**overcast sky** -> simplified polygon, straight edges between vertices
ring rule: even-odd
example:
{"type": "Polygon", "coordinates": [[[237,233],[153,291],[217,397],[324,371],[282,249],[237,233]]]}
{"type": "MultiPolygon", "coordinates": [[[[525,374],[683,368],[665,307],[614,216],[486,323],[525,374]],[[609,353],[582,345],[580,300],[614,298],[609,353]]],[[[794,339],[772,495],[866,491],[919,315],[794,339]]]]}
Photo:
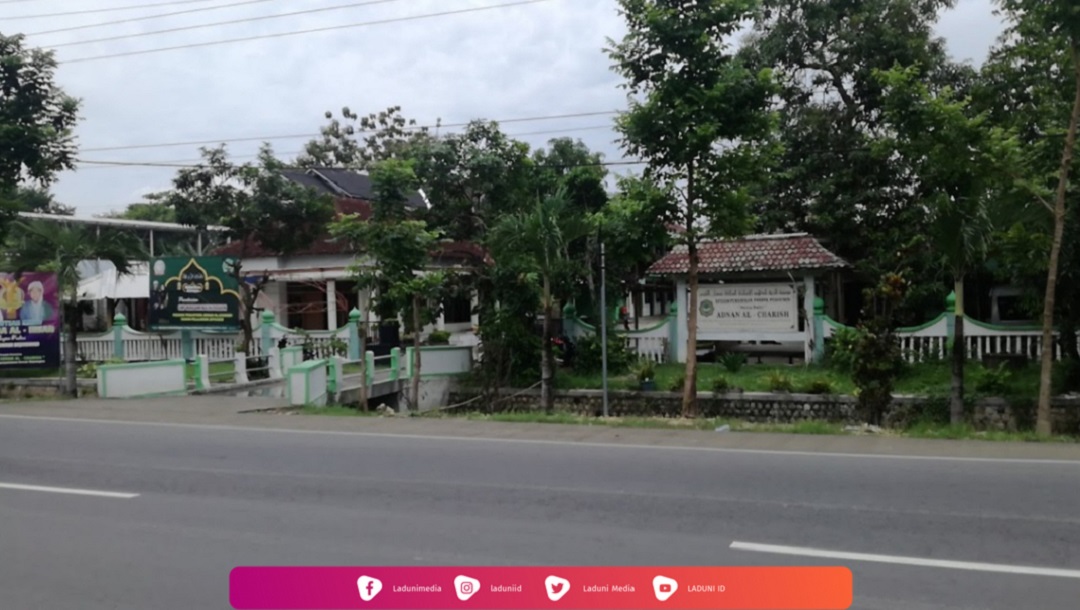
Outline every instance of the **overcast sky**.
{"type": "MultiPolygon", "coordinates": [[[[602,50],[607,36],[618,38],[623,31],[614,0],[551,0],[516,6],[219,45],[67,63],[71,60],[165,47],[386,20],[509,3],[514,0],[271,0],[100,0],[11,0],[0,4],[0,23],[6,35],[18,30],[28,34],[167,13],[222,6],[226,8],[28,37],[30,45],[49,46],[190,26],[348,5],[362,6],[57,48],[59,82],[69,94],[83,98],[82,119],[78,132],[82,160],[145,163],[190,163],[198,158],[197,145],[143,148],[133,146],[197,141],[268,138],[283,158],[291,158],[310,137],[277,138],[273,136],[317,135],[325,111],[346,106],[363,115],[397,105],[420,123],[459,123],[478,118],[502,120],[618,110],[625,98],[602,50]],[[17,20],[13,17],[148,4],[162,5],[143,9],[17,20]]],[[[175,168],[81,165],[77,171],[64,173],[53,189],[59,201],[76,206],[79,216],[95,216],[140,200],[143,194],[168,187],[175,168]]],[[[957,8],[944,16],[938,26],[954,56],[980,63],[1002,28],[987,0],[960,0],[957,8]]],[[[503,129],[536,147],[559,135],[576,136],[610,160],[621,159],[607,115],[507,123],[503,129]]],[[[250,161],[259,141],[228,143],[237,160],[250,161]]]]}

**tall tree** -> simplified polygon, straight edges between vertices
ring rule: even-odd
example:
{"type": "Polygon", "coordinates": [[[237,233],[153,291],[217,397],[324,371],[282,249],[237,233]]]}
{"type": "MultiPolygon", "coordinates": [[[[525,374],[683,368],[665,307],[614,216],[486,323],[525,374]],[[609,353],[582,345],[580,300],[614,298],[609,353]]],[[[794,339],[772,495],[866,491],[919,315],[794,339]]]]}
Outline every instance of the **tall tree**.
{"type": "Polygon", "coordinates": [[[24,204],[34,201],[35,190],[18,190],[28,182],[44,189],[51,183],[58,172],[74,168],[76,147],[73,129],[78,120],[79,100],[68,95],[53,81],[57,64],[53,52],[25,47],[23,35],[5,36],[0,33],[0,228],[4,230],[17,211],[24,210],[24,204]]]}
{"type": "Polygon", "coordinates": [[[329,197],[293,183],[281,174],[282,165],[267,144],[261,148],[257,164],[236,165],[229,160],[225,147],[201,149],[203,162],[194,167],[180,170],[173,181],[173,190],[161,194],[157,199],[175,210],[177,222],[205,231],[211,225],[224,226],[227,238],[240,243],[240,249],[230,273],[241,288],[241,323],[244,349],[249,353],[252,339],[252,313],[259,294],[270,279],[265,274],[250,281],[244,270],[245,258],[259,247],[279,255],[287,255],[311,243],[323,234],[334,213],[333,205],[329,197]]]}
{"type": "Polygon", "coordinates": [[[779,132],[784,152],[778,164],[763,182],[762,204],[758,206],[759,228],[765,231],[806,231],[826,241],[832,251],[853,262],[858,279],[866,286],[875,286],[883,275],[897,270],[900,260],[910,271],[911,289],[896,316],[901,323],[918,324],[939,311],[945,293],[936,278],[941,267],[924,249],[909,247],[910,237],[927,231],[927,218],[914,192],[914,170],[880,144],[890,134],[882,112],[884,85],[875,78],[875,70],[889,70],[896,66],[918,68],[932,93],[950,85],[963,95],[975,73],[971,68],[949,62],[944,40],[933,33],[939,12],[953,5],[956,0],[762,0],[751,33],[739,53],[754,65],[773,68],[780,87],[777,103],[782,123],[779,132]]]}
{"type": "Polygon", "coordinates": [[[40,270],[56,273],[63,305],[62,322],[66,329],[64,336],[64,365],[67,393],[73,397],[77,396],[77,328],[79,264],[87,260],[104,260],[110,262],[121,275],[129,272],[132,262],[145,256],[142,245],[129,233],[111,230],[98,231],[85,225],[58,224],[52,221],[35,220],[28,222],[15,222],[16,230],[9,246],[9,263],[18,271],[40,270]]]}
{"type": "Polygon", "coordinates": [[[354,215],[340,218],[331,225],[331,234],[348,240],[355,253],[368,259],[368,265],[362,264],[356,271],[358,279],[366,286],[378,286],[377,297],[381,311],[408,312],[406,328],[413,336],[413,351],[411,386],[409,397],[414,411],[419,408],[419,386],[421,371],[421,333],[425,325],[433,323],[438,315],[446,274],[432,269],[432,254],[440,238],[440,232],[429,230],[425,221],[407,218],[406,201],[419,185],[411,161],[392,159],[375,163],[370,169],[375,193],[371,218],[366,220],[354,215]]]}
{"type": "Polygon", "coordinates": [[[556,314],[556,301],[572,296],[577,277],[582,273],[582,266],[572,259],[570,246],[592,230],[585,216],[571,206],[568,193],[563,189],[552,195],[537,199],[533,209],[504,217],[493,229],[490,241],[495,256],[499,259],[507,258],[520,260],[524,270],[520,282],[540,287],[542,316],[541,401],[547,413],[553,412],[555,368],[553,349],[553,319],[556,314]]]}
{"type": "Polygon", "coordinates": [[[948,87],[937,94],[931,92],[916,68],[895,68],[886,72],[879,72],[879,79],[886,86],[883,106],[887,123],[896,135],[885,140],[886,150],[897,150],[914,171],[914,187],[928,216],[927,245],[940,259],[953,280],[955,303],[952,371],[951,422],[955,425],[962,424],[964,413],[964,370],[966,359],[964,296],[965,278],[985,259],[993,229],[990,217],[991,198],[999,193],[1011,135],[988,124],[988,113],[974,113],[967,99],[958,99],[948,87]]]}
{"type": "Polygon", "coordinates": [[[621,42],[609,41],[608,53],[614,62],[614,70],[625,78],[629,109],[616,120],[625,152],[647,161],[646,174],[666,185],[676,186],[681,199],[676,214],[686,230],[683,234],[689,257],[689,288],[686,369],[683,402],[684,416],[697,415],[697,316],[699,245],[708,235],[740,234],[744,231],[750,199],[748,187],[757,174],[755,142],[769,137],[774,121],[768,105],[774,90],[769,70],[754,71],[732,53],[728,40],[759,6],[757,0],[618,0],[629,30],[621,42]]]}
{"type": "Polygon", "coordinates": [[[61,216],[73,216],[75,212],[75,207],[65,205],[56,200],[52,194],[45,188],[20,186],[14,189],[11,194],[11,201],[20,212],[29,212],[49,214],[61,216]]]}
{"type": "MultiPolygon", "coordinates": [[[[1042,318],[1043,329],[1040,386],[1036,422],[1036,432],[1046,437],[1052,433],[1051,409],[1053,358],[1053,340],[1057,290],[1064,232],[1067,220],[1070,173],[1073,168],[1080,122],[1080,5],[1071,0],[997,0],[1002,12],[1008,23],[1005,53],[1021,64],[1040,65],[1056,76],[1052,81],[1071,84],[1072,94],[1071,104],[1066,100],[1067,116],[1059,119],[1057,130],[1064,138],[1052,201],[1049,206],[1053,219],[1053,225],[1042,318]]],[[[1060,90],[1051,83],[1050,88],[1060,90]]]]}
{"type": "Polygon", "coordinates": [[[379,161],[414,158],[417,148],[428,142],[431,137],[428,127],[417,126],[415,119],[407,119],[402,115],[400,106],[392,106],[382,111],[362,116],[345,106],[340,113],[340,118],[335,117],[333,112],[327,111],[324,116],[330,122],[321,129],[320,138],[309,142],[305,147],[305,152],[297,158],[297,164],[303,167],[341,167],[366,171],[379,161]]]}
{"type": "MultiPolygon", "coordinates": [[[[617,193],[607,203],[598,215],[604,239],[607,275],[618,287],[622,294],[630,293],[636,313],[643,310],[641,283],[649,266],[669,251],[673,242],[667,222],[673,211],[673,201],[669,191],[640,176],[623,176],[617,180],[617,193]]],[[[635,318],[635,326],[639,325],[639,318],[635,318]]]]}

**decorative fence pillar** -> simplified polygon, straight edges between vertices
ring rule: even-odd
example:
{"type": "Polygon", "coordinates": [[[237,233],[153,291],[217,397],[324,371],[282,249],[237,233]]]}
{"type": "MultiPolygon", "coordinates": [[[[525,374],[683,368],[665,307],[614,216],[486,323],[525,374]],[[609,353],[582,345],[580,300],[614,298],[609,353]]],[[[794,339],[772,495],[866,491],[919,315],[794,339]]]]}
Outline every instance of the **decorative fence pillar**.
{"type": "Polygon", "coordinates": [[[567,303],[563,308],[562,312],[563,316],[563,332],[567,337],[574,338],[578,337],[577,318],[576,308],[573,303],[567,303]]]}
{"type": "Polygon", "coordinates": [[[261,320],[260,331],[263,354],[269,354],[274,347],[275,347],[271,332],[275,319],[274,313],[268,310],[264,310],[260,316],[261,320]]]}
{"type": "MultiPolygon", "coordinates": [[[[348,358],[352,361],[359,361],[361,356],[360,351],[360,340],[361,324],[364,322],[363,315],[359,310],[355,308],[349,312],[348,333],[348,358]]],[[[367,332],[365,328],[363,332],[367,332]]]]}
{"type": "Polygon", "coordinates": [[[390,381],[396,381],[400,379],[400,368],[401,348],[395,347],[390,350],[390,364],[391,368],[390,381]]]}
{"type": "Polygon", "coordinates": [[[268,357],[269,377],[273,379],[282,379],[283,375],[281,361],[280,349],[274,346],[267,351],[268,357]]]}
{"type": "Polygon", "coordinates": [[[365,382],[368,387],[370,387],[374,384],[375,370],[375,356],[373,351],[366,351],[364,360],[365,366],[364,366],[366,374],[365,377],[365,382]]]}
{"type": "Polygon", "coordinates": [[[123,338],[124,334],[124,330],[127,324],[126,317],[121,313],[117,313],[114,318],[113,323],[113,339],[114,343],[113,354],[116,359],[124,360],[125,358],[123,338]]]}
{"type": "Polygon", "coordinates": [[[193,338],[190,330],[181,330],[181,345],[182,355],[184,359],[190,361],[195,359],[195,347],[193,338]]]}
{"type": "Polygon", "coordinates": [[[813,315],[812,319],[813,329],[813,353],[812,362],[819,363],[824,360],[825,352],[825,334],[824,329],[825,311],[824,313],[825,303],[821,297],[815,297],[813,303],[813,315]]]}
{"type": "Polygon", "coordinates": [[[247,353],[237,351],[234,355],[234,383],[241,384],[249,383],[249,379],[247,373],[247,353]]]}
{"type": "Polygon", "coordinates": [[[680,319],[678,302],[671,305],[668,321],[668,356],[669,362],[679,362],[678,358],[680,342],[680,319]]]}
{"type": "Polygon", "coordinates": [[[196,388],[200,390],[205,390],[210,388],[210,382],[209,371],[210,367],[209,356],[203,354],[196,357],[196,388]]]}

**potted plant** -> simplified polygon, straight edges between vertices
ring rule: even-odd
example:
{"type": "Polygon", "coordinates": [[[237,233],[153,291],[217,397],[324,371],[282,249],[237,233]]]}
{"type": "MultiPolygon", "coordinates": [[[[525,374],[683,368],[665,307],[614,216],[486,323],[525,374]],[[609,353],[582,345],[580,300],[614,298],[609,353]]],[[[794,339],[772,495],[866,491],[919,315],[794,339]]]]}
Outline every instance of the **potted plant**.
{"type": "Polygon", "coordinates": [[[653,362],[650,360],[643,360],[640,365],[637,372],[638,379],[640,383],[640,389],[643,391],[653,391],[656,389],[655,376],[655,368],[653,362]]]}

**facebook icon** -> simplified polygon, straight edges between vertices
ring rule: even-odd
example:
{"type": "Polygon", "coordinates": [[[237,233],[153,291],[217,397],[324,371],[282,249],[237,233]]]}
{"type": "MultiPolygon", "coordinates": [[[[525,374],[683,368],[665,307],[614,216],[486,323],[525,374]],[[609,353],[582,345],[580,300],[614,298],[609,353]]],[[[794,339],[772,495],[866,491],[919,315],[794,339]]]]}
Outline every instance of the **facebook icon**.
{"type": "Polygon", "coordinates": [[[366,602],[370,601],[376,597],[382,589],[382,585],[381,581],[375,578],[367,576],[362,576],[356,581],[361,599],[366,602]]]}

